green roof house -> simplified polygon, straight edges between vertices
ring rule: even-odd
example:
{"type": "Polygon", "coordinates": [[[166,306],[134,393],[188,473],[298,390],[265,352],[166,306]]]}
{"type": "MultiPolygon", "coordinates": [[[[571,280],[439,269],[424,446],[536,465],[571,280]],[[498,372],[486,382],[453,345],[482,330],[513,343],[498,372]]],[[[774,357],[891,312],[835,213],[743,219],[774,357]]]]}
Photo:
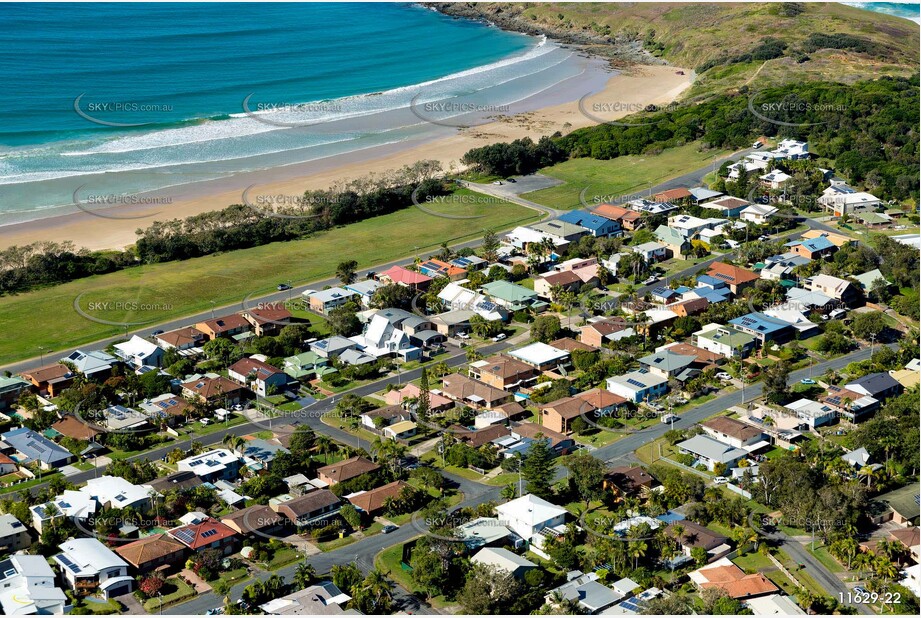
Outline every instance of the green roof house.
{"type": "Polygon", "coordinates": [[[297,355],[285,358],[283,370],[287,375],[295,379],[300,380],[305,378],[320,377],[338,371],[333,367],[329,366],[329,360],[311,351],[307,351],[297,355]]]}
{"type": "Polygon", "coordinates": [[[686,238],[678,231],[665,225],[661,225],[655,230],[654,235],[657,241],[665,246],[671,251],[673,256],[680,256],[689,251],[690,245],[686,238]]]}
{"type": "Polygon", "coordinates": [[[543,304],[536,292],[525,287],[502,280],[497,280],[486,284],[481,288],[482,292],[489,296],[492,301],[501,306],[511,311],[516,311],[543,304]]]}

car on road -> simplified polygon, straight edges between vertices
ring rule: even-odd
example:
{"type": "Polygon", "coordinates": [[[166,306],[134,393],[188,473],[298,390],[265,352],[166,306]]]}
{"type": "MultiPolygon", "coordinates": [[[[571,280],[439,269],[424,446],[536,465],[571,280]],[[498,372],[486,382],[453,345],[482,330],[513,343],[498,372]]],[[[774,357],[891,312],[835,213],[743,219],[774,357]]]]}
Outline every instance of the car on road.
{"type": "Polygon", "coordinates": [[[512,183],[516,183],[517,181],[513,178],[508,178],[507,177],[506,182],[512,183]]]}
{"type": "Polygon", "coordinates": [[[760,236],[759,236],[758,240],[763,242],[768,240],[771,238],[767,235],[762,235],[760,236]]]}
{"type": "Polygon", "coordinates": [[[155,336],[163,334],[164,332],[165,331],[159,329],[152,332],[152,335],[155,336]]]}
{"type": "Polygon", "coordinates": [[[456,334],[455,332],[455,337],[459,339],[466,340],[470,339],[470,335],[465,332],[457,332],[456,334]]]}
{"type": "Polygon", "coordinates": [[[649,285],[654,283],[658,281],[660,277],[653,275],[644,280],[643,283],[645,285],[649,285]]]}
{"type": "Polygon", "coordinates": [[[498,185],[503,185],[503,181],[499,180],[495,181],[491,184],[498,185]]]}
{"type": "Polygon", "coordinates": [[[760,149],[763,145],[761,141],[757,141],[752,144],[752,148],[756,149],[760,149]]]}
{"type": "Polygon", "coordinates": [[[399,529],[399,527],[395,525],[385,525],[381,531],[384,534],[388,534],[395,531],[399,529]]]}
{"type": "Polygon", "coordinates": [[[366,279],[373,279],[377,273],[375,272],[377,271],[368,271],[365,276],[366,279]]]}
{"type": "Polygon", "coordinates": [[[725,477],[719,476],[713,478],[713,484],[716,485],[723,485],[728,483],[729,479],[725,477]]]}
{"type": "Polygon", "coordinates": [[[731,381],[732,377],[729,373],[725,372],[720,372],[716,374],[716,376],[719,380],[726,381],[731,381]]]}
{"type": "Polygon", "coordinates": [[[491,338],[492,341],[496,342],[504,340],[507,337],[505,333],[499,333],[499,334],[491,338]]]}
{"type": "Polygon", "coordinates": [[[211,616],[216,615],[221,615],[225,612],[224,611],[223,607],[217,607],[209,609],[205,612],[205,615],[211,616]]]}
{"type": "Polygon", "coordinates": [[[813,379],[806,378],[808,379],[801,379],[801,384],[806,385],[815,385],[816,381],[813,379]]]}
{"type": "Polygon", "coordinates": [[[287,284],[282,283],[277,285],[277,290],[280,291],[286,291],[291,289],[291,286],[287,284]]]}
{"type": "Polygon", "coordinates": [[[680,417],[674,414],[666,414],[661,417],[660,421],[665,424],[668,424],[672,422],[676,422],[680,420],[680,417]]]}

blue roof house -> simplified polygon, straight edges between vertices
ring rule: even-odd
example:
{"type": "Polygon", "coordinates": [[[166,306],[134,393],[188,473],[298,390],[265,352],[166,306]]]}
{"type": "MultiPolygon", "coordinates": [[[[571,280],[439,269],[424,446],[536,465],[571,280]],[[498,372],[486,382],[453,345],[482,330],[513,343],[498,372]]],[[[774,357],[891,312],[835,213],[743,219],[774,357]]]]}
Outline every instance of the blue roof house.
{"type": "Polygon", "coordinates": [[[13,447],[20,456],[20,461],[24,463],[38,462],[42,469],[49,470],[68,464],[75,458],[69,451],[28,428],[23,427],[1,434],[0,438],[13,447]]]}
{"type": "Polygon", "coordinates": [[[558,219],[578,226],[590,232],[593,237],[603,237],[618,236],[622,235],[622,228],[618,222],[589,212],[584,210],[569,211],[558,217],[558,219]]]}
{"type": "Polygon", "coordinates": [[[795,330],[791,323],[785,322],[762,313],[751,313],[729,321],[735,328],[756,338],[762,346],[771,343],[784,343],[794,338],[795,330]]]}

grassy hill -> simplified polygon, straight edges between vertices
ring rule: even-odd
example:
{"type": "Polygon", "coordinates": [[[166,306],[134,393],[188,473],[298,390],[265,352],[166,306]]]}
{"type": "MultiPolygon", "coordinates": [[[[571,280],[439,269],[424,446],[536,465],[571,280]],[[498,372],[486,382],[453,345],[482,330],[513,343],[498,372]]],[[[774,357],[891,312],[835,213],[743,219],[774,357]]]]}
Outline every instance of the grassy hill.
{"type": "Polygon", "coordinates": [[[543,33],[617,60],[663,62],[696,70],[699,75],[694,86],[684,96],[693,99],[746,86],[757,88],[804,80],[827,80],[849,82],[886,75],[907,76],[916,73],[919,59],[919,26],[908,20],[835,3],[772,3],[681,4],[663,3],[473,3],[433,6],[446,13],[487,19],[504,28],[535,34],[543,33]],[[820,35],[843,35],[836,38],[820,35]]]}

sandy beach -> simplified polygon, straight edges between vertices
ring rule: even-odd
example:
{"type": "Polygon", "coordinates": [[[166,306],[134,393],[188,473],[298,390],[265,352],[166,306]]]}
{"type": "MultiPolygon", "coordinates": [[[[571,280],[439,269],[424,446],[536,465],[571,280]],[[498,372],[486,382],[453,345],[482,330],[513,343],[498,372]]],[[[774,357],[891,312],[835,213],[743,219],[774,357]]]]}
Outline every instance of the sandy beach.
{"type": "MultiPolygon", "coordinates": [[[[248,192],[250,199],[260,195],[298,195],[309,189],[324,189],[342,180],[395,169],[422,159],[440,160],[445,169],[458,168],[461,156],[471,148],[529,136],[535,139],[559,131],[564,133],[597,123],[579,110],[578,100],[506,117],[498,117],[486,124],[458,130],[454,136],[431,141],[399,144],[336,156],[289,169],[269,170],[222,179],[210,184],[207,193],[201,194],[201,189],[186,195],[179,193],[166,204],[121,207],[110,215],[129,218],[105,218],[82,212],[0,227],[0,247],[29,244],[38,241],[73,241],[76,246],[95,250],[123,248],[136,242],[136,231],[154,222],[185,217],[242,202],[241,195],[244,188],[254,185],[248,192]]],[[[650,104],[662,105],[674,101],[692,82],[692,72],[675,67],[653,66],[634,66],[610,78],[604,89],[585,100],[583,109],[591,109],[592,117],[612,120],[631,114],[650,104]]]]}

